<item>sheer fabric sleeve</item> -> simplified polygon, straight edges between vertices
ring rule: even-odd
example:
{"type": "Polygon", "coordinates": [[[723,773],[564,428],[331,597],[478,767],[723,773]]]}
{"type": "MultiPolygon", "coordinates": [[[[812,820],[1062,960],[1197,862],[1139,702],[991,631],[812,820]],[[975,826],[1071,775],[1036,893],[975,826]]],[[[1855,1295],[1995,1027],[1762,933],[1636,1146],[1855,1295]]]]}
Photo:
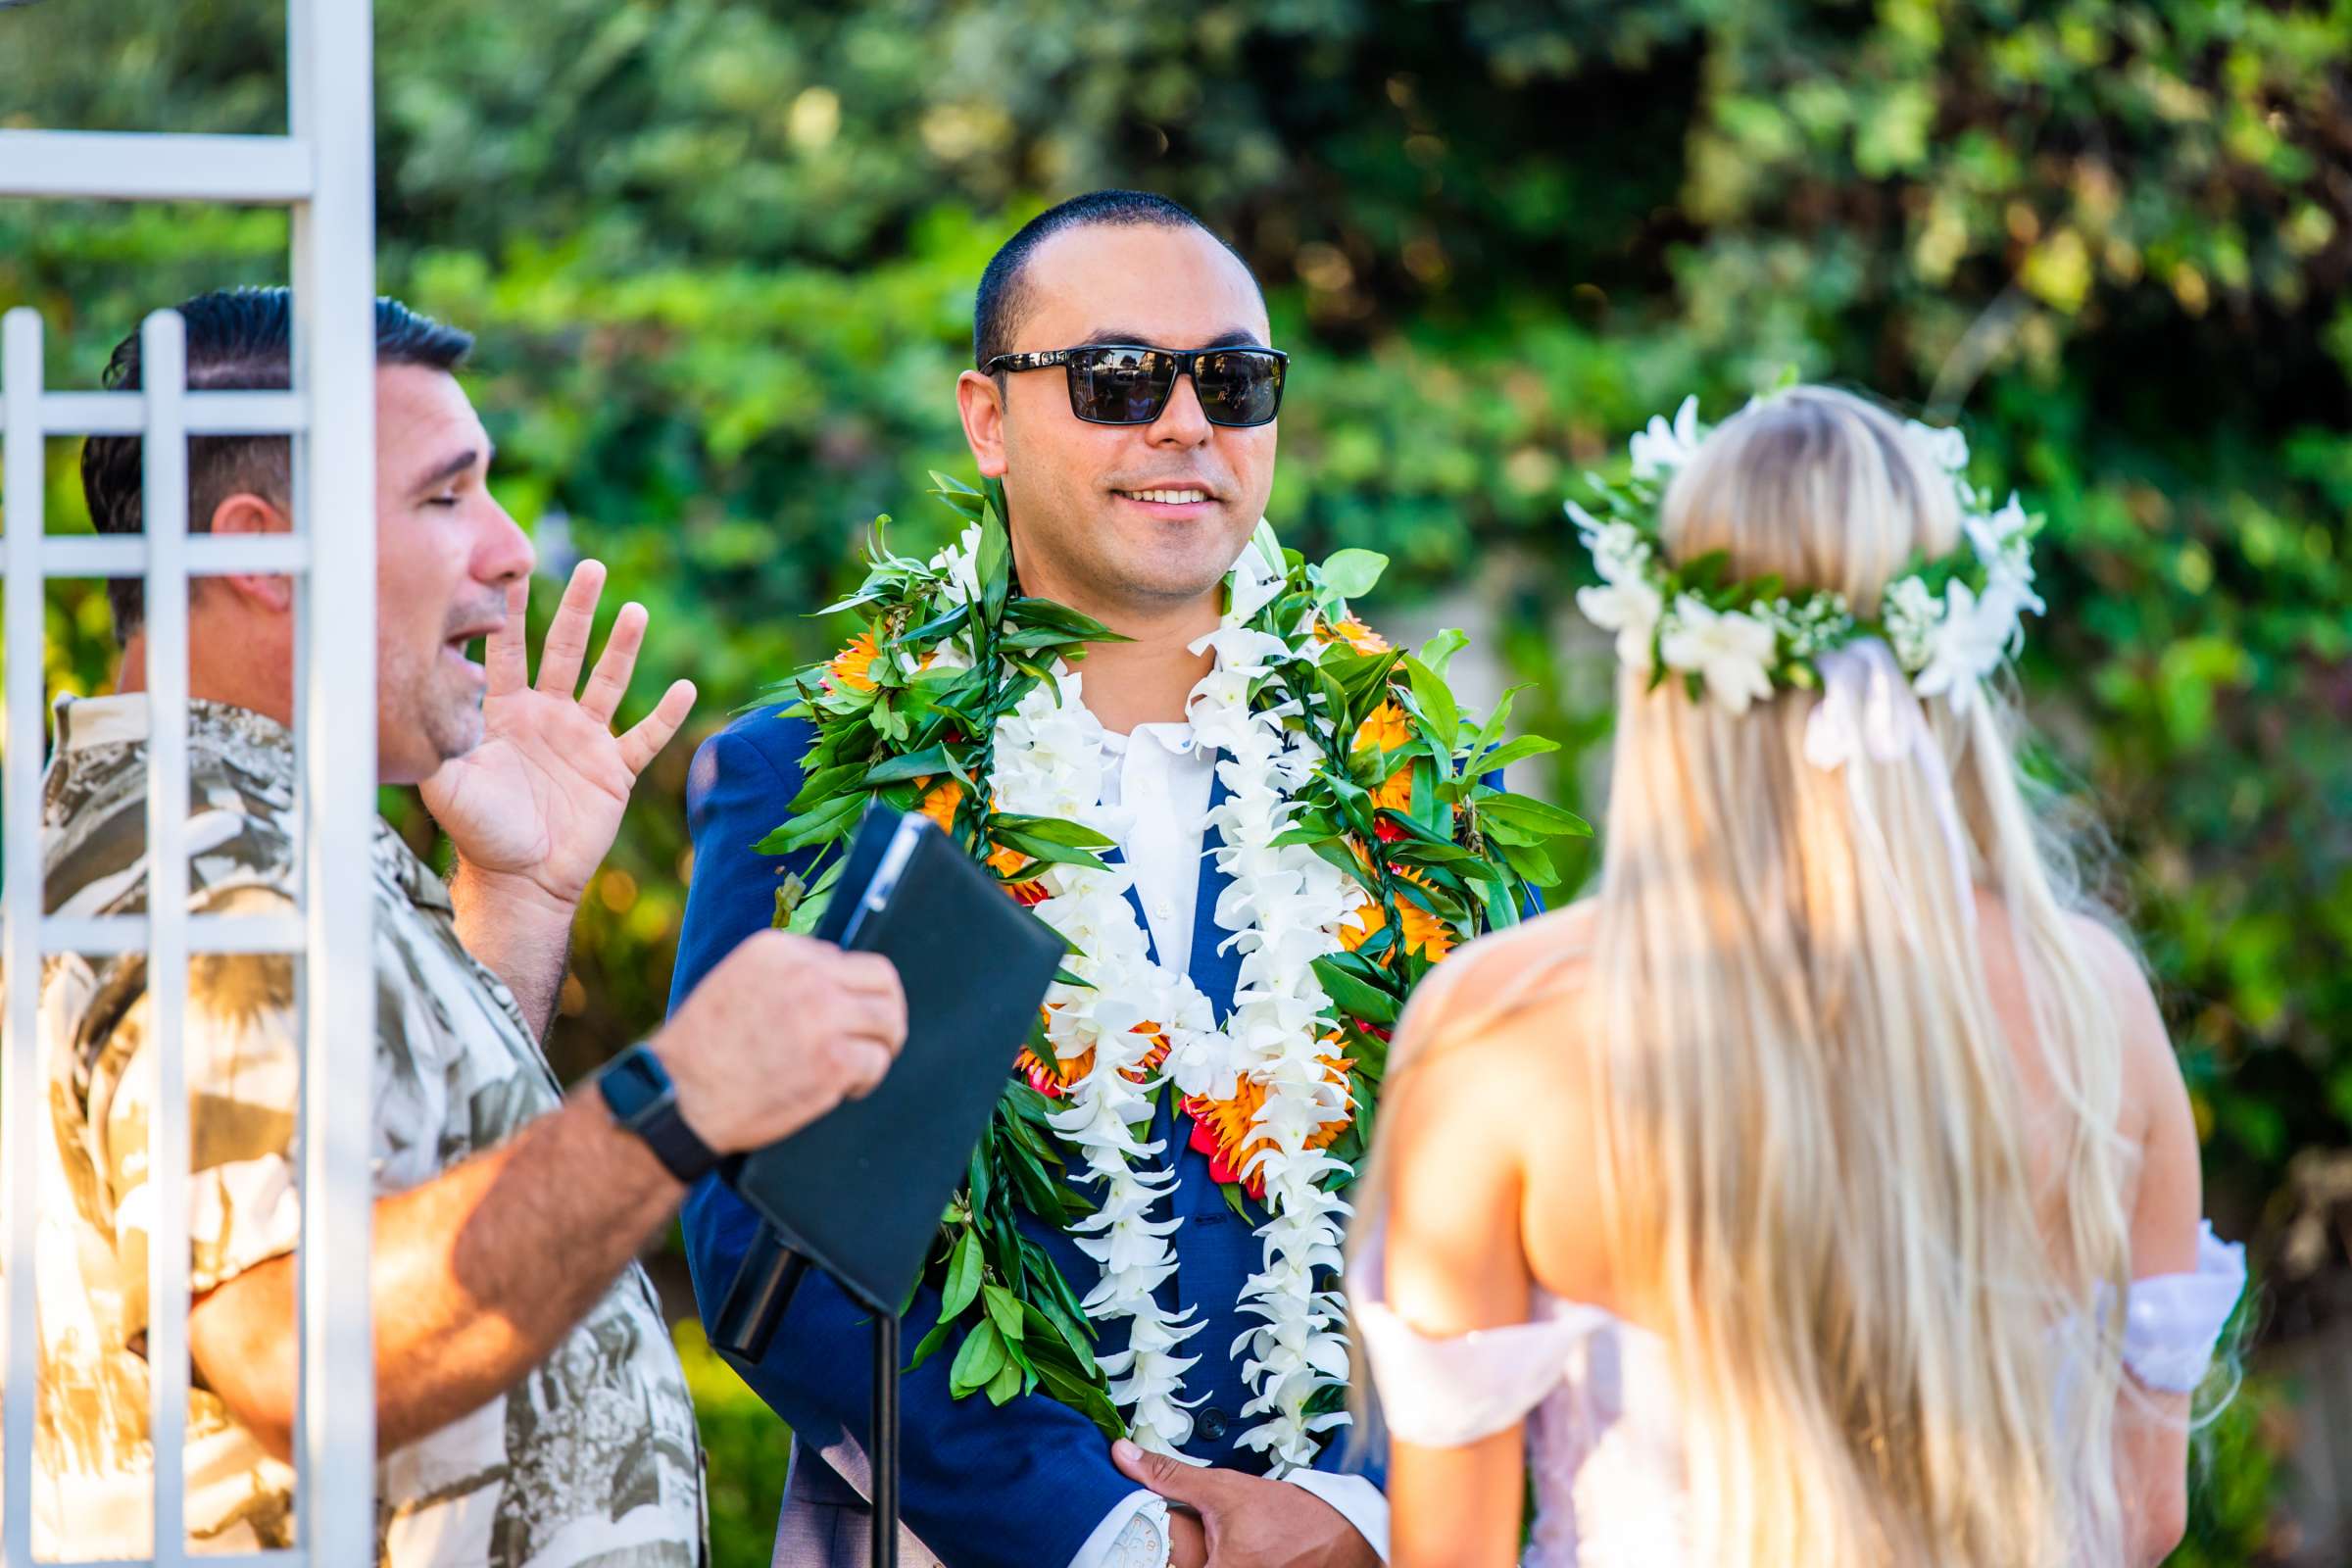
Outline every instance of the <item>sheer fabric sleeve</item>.
{"type": "Polygon", "coordinates": [[[1382,1414],[1394,1438],[1422,1446],[1445,1447],[1466,1446],[1513,1427],[1559,1386],[1571,1352],[1601,1321],[1597,1313],[1480,1331],[1443,1340],[1419,1334],[1382,1303],[1366,1302],[1356,1309],[1358,1331],[1374,1377],[1382,1414]]]}
{"type": "Polygon", "coordinates": [[[1607,1319],[1597,1309],[1565,1304],[1560,1317],[1439,1338],[1421,1334],[1392,1310],[1385,1300],[1385,1235],[1376,1232],[1349,1274],[1348,1293],[1357,1334],[1375,1382],[1382,1417],[1394,1438],[1425,1447],[1462,1446],[1513,1427],[1559,1386],[1573,1351],[1607,1319]]]}
{"type": "Polygon", "coordinates": [[[2133,1376],[2149,1388],[2162,1393],[2184,1394],[2195,1390],[2209,1371],[2220,1338],[2244,1289],[2246,1277],[2243,1245],[2219,1241],[2208,1222],[2200,1225],[2197,1268],[2192,1272],[2152,1276],[2132,1282],[2127,1304],[2124,1359],[2133,1376]]]}

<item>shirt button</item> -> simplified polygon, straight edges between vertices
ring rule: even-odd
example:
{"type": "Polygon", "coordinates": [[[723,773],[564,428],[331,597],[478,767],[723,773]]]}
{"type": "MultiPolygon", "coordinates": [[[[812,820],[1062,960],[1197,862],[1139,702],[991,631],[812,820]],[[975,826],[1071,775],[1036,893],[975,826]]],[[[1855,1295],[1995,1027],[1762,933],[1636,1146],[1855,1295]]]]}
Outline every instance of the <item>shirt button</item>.
{"type": "Polygon", "coordinates": [[[1228,1430],[1229,1418],[1221,1409],[1210,1407],[1201,1412],[1197,1423],[1200,1436],[1210,1442],[1217,1442],[1224,1438],[1228,1430]]]}

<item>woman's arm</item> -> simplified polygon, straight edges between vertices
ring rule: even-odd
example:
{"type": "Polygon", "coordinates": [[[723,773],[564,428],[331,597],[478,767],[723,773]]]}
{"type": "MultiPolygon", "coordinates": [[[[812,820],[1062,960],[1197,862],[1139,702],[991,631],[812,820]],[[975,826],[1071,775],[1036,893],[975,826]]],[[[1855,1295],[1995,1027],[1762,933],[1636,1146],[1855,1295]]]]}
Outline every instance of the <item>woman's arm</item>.
{"type": "MultiPolygon", "coordinates": [[[[2128,1101],[2140,1108],[2142,1159],[2132,1218],[2132,1273],[2135,1279],[2195,1269],[2202,1201],[2198,1140],[2183,1081],[2149,985],[2130,952],[2104,930],[2086,924],[2092,955],[2114,995],[2121,1023],[2128,1101]]],[[[2190,1396],[2146,1388],[2127,1372],[2119,1392],[2114,1434],[2117,1490],[2126,1530],[2129,1562],[2154,1568],[2179,1544],[2186,1525],[2185,1472],[2190,1396]]]]}
{"type": "MultiPolygon", "coordinates": [[[[1477,996],[1496,965],[1477,951],[1456,957],[1417,998],[1399,1031],[1381,1127],[1387,1244],[1385,1297],[1397,1317],[1422,1334],[1444,1337],[1527,1321],[1532,1282],[1520,1233],[1524,1166],[1518,1140],[1543,1107],[1530,1103],[1507,1032],[1470,1041],[1451,1036],[1433,1050],[1455,996],[1477,996]]],[[[1524,1494],[1523,1428],[1517,1425],[1463,1447],[1430,1447],[1393,1440],[1388,1478],[1392,1524],[1391,1568],[1502,1568],[1519,1560],[1524,1494]]]]}

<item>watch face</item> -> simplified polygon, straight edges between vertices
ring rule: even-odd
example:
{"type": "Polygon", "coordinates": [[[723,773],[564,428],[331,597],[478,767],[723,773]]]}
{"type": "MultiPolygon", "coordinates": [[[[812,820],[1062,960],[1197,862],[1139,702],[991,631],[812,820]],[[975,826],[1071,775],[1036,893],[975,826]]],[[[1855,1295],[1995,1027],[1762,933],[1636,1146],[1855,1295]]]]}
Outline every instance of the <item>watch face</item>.
{"type": "Polygon", "coordinates": [[[633,1049],[614,1060],[603,1075],[601,1086],[616,1117],[625,1122],[663,1099],[670,1091],[670,1086],[657,1064],[643,1047],[633,1049]]]}

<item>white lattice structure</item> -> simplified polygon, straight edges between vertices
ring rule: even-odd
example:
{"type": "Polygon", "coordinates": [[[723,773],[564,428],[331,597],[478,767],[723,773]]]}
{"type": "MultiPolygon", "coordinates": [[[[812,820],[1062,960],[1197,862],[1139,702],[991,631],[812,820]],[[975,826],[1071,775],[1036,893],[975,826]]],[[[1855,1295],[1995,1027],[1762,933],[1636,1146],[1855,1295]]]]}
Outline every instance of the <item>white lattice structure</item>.
{"type": "Polygon", "coordinates": [[[370,832],[375,810],[373,146],[370,0],[289,0],[290,134],[276,138],[0,130],[0,197],[216,201],[290,208],[296,328],[290,393],[187,393],[182,321],[166,311],[143,323],[143,392],[108,394],[44,390],[41,319],[29,309],[8,313],[0,354],[0,437],[4,437],[6,666],[5,834],[5,1051],[0,1062],[0,1190],[5,1201],[6,1360],[0,1565],[30,1568],[36,1359],[35,1202],[46,1102],[36,1028],[37,977],[43,954],[148,952],[160,1078],[149,1152],[155,1200],[149,1280],[156,1563],[363,1565],[373,1561],[374,1399],[369,1310],[369,1072],[374,1032],[370,832]],[[190,1139],[181,1035],[189,955],[231,951],[299,954],[305,1029],[301,1120],[300,1409],[295,1434],[299,1548],[239,1558],[183,1556],[190,1139]],[[185,846],[188,579],[194,574],[288,572],[297,578],[297,733],[305,883],[299,918],[189,918],[185,846]],[[44,737],[44,584],[53,577],[144,577],[150,686],[150,917],[72,921],[44,917],[38,814],[44,737]],[[214,538],[186,531],[188,435],[281,432],[293,436],[296,532],[288,536],[214,538]],[[44,442],[47,437],[144,432],[144,537],[44,538],[44,442]]]}

